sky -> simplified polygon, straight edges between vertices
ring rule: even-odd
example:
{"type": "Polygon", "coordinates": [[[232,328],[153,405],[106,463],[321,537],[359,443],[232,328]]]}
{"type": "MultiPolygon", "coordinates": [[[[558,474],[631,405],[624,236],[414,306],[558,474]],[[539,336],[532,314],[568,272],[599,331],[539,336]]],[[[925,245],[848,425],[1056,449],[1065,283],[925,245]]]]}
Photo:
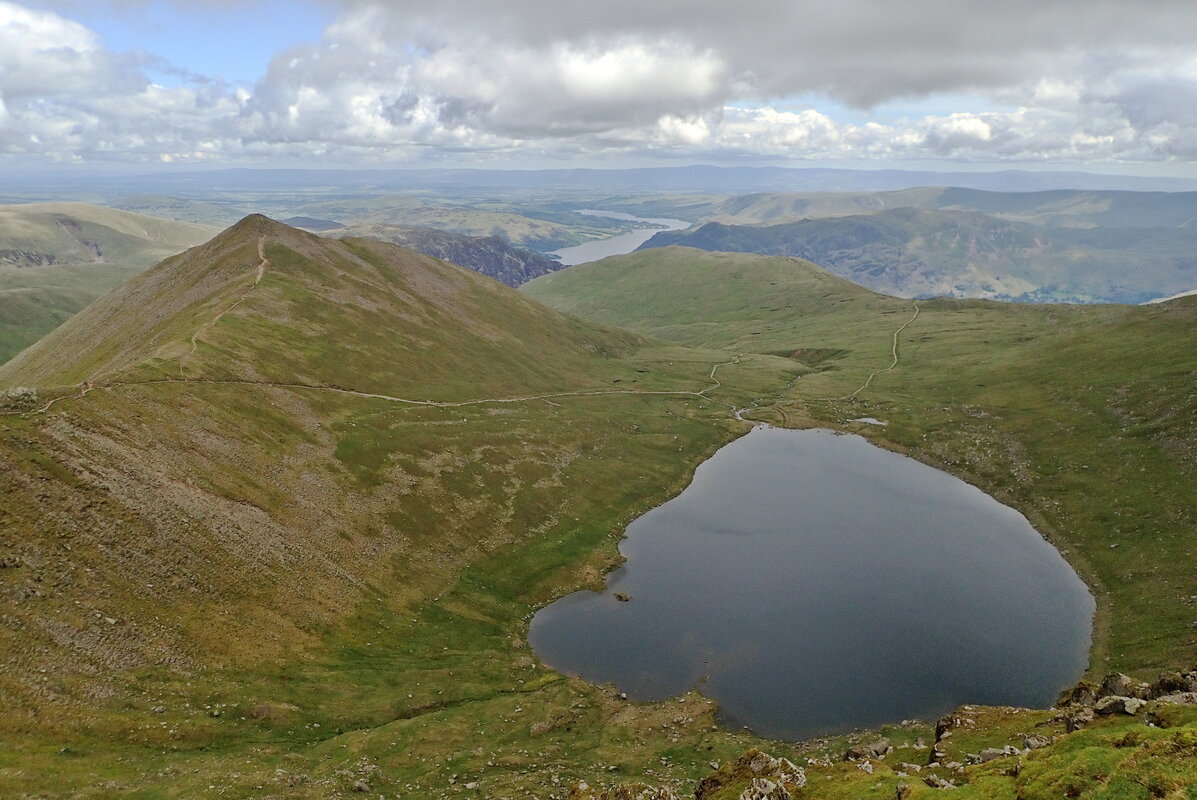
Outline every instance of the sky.
{"type": "Polygon", "coordinates": [[[954,169],[1074,169],[1197,177],[1197,16],[1191,0],[761,0],[585,0],[0,0],[0,166],[73,165],[611,167],[697,163],[954,169]]]}

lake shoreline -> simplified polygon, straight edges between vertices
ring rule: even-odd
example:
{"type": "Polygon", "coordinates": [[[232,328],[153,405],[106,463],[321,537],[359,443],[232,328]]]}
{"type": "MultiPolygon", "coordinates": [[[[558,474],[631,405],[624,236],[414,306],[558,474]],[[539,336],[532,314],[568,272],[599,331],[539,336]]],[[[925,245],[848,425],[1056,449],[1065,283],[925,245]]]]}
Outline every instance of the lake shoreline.
{"type": "MultiPolygon", "coordinates": [[[[1089,590],[1059,551],[1031,525],[1029,520],[1015,509],[1005,506],[976,487],[956,477],[914,459],[907,455],[878,447],[860,436],[822,429],[809,429],[802,431],[780,428],[765,428],[755,427],[747,434],[734,440],[696,468],[690,483],[681,493],[665,503],[647,512],[629,525],[620,544],[620,551],[626,560],[626,565],[608,574],[604,591],[600,594],[589,592],[580,592],[569,595],[538,611],[529,626],[529,638],[538,655],[545,664],[568,674],[581,675],[592,682],[603,683],[614,683],[631,696],[646,700],[660,700],[696,688],[719,703],[720,712],[729,724],[740,724],[747,721],[748,726],[761,735],[792,740],[800,740],[811,736],[822,735],[861,726],[869,727],[912,716],[925,717],[930,710],[939,713],[963,703],[1033,705],[1050,704],[1059,690],[1073,684],[1084,672],[1094,633],[1094,600],[1089,590]],[[943,698],[934,702],[922,712],[904,707],[897,710],[890,716],[861,718],[852,717],[837,723],[825,717],[822,723],[813,723],[813,727],[786,730],[778,727],[776,719],[771,723],[762,724],[743,711],[745,701],[738,689],[729,691],[719,686],[720,676],[700,675],[695,672],[697,662],[685,663],[687,658],[677,658],[667,664],[664,670],[672,675],[673,685],[640,675],[638,686],[630,685],[626,678],[613,680],[604,675],[587,673],[587,668],[577,669],[577,664],[539,646],[536,640],[541,636],[546,610],[555,604],[559,609],[586,602],[599,602],[613,604],[612,608],[625,610],[641,607],[648,607],[661,598],[654,598],[656,582],[652,580],[645,584],[629,578],[629,571],[643,568],[644,549],[637,539],[646,535],[641,528],[654,514],[659,515],[665,507],[675,503],[697,487],[710,481],[705,477],[712,468],[712,463],[728,449],[743,443],[745,439],[757,435],[757,431],[771,431],[783,437],[805,434],[858,442],[852,446],[859,450],[862,445],[877,453],[869,452],[869,458],[892,461],[891,466],[909,461],[908,466],[915,470],[921,469],[927,474],[933,473],[942,477],[934,479],[941,482],[943,478],[954,482],[951,488],[954,493],[969,496],[969,502],[999,509],[998,515],[1007,518],[1003,525],[1010,524],[1011,515],[1017,518],[1020,527],[1016,535],[1024,537],[1025,541],[1017,542],[1012,550],[1010,542],[1000,542],[1005,551],[1000,548],[994,552],[998,553],[997,563],[1004,563],[1006,557],[1016,564],[1022,562],[1019,568],[1029,570],[1028,574],[1049,573],[1062,568],[1065,572],[1060,585],[1068,584],[1061,597],[1067,596],[1072,611],[1068,612],[1070,619],[1081,622],[1070,634],[1048,632],[1039,636],[1045,641],[1071,641],[1073,646],[1061,646],[1060,652],[1068,651],[1067,655],[1059,656],[1060,669],[1047,678],[1039,677],[1039,684],[1035,698],[993,696],[987,687],[976,684],[973,694],[954,695],[951,702],[945,702],[943,698]],[[655,688],[648,692],[642,691],[646,686],[655,688]],[[1081,594],[1085,599],[1077,604],[1081,594]],[[1084,604],[1083,612],[1077,611],[1084,604]],[[1064,579],[1069,577],[1072,582],[1064,579]]],[[[913,606],[915,616],[905,621],[910,630],[906,631],[925,652],[919,657],[925,657],[927,653],[934,653],[938,659],[941,655],[941,644],[935,641],[935,636],[926,636],[924,629],[931,623],[921,624],[925,620],[934,620],[936,615],[945,613],[935,600],[929,601],[925,598],[907,599],[903,601],[913,606]]],[[[946,676],[941,679],[932,678],[924,685],[907,686],[902,689],[903,693],[920,693],[924,696],[933,699],[940,696],[941,687],[929,685],[940,683],[944,686],[954,685],[959,680],[946,676]]],[[[707,645],[709,658],[697,661],[714,662],[717,656],[726,656],[729,651],[733,654],[741,645],[727,643],[719,644],[721,633],[698,632],[703,635],[709,635],[713,637],[707,645]]],[[[830,624],[822,627],[806,625],[809,629],[804,634],[811,641],[833,640],[840,630],[840,625],[830,624]]],[[[966,606],[988,608],[987,603],[1001,603],[1000,594],[991,596],[982,591],[975,597],[966,592],[961,598],[966,606]],[[986,597],[986,602],[978,606],[977,597],[986,597]]],[[[668,632],[687,627],[671,617],[667,624],[655,623],[658,629],[653,639],[653,647],[659,649],[663,648],[661,636],[668,637],[668,632]]],[[[827,589],[825,595],[809,594],[802,601],[817,607],[822,606],[835,591],[833,587],[827,589]]],[[[782,673],[801,660],[806,648],[800,648],[801,652],[795,651],[795,659],[783,660],[776,671],[782,673]]],[[[623,619],[618,626],[620,640],[615,640],[617,644],[636,632],[628,626],[629,617],[623,619]]],[[[842,566],[833,561],[817,569],[814,574],[805,576],[804,581],[818,581],[820,570],[834,571],[842,566]]],[[[876,565],[870,565],[867,561],[853,566],[843,577],[842,583],[852,583],[847,576],[854,575],[856,570],[876,569],[876,565]]],[[[863,651],[849,661],[869,660],[875,658],[870,649],[878,643],[870,639],[869,649],[856,646],[863,651]]],[[[1011,656],[1004,656],[999,652],[997,658],[990,652],[981,661],[1005,664],[1011,660],[1011,656]]],[[[805,664],[804,678],[809,684],[812,672],[818,669],[818,663],[805,664]]],[[[916,559],[905,563],[903,570],[919,572],[921,562],[916,559]]],[[[802,624],[801,618],[797,622],[783,615],[773,621],[782,625],[802,624]]],[[[976,626],[964,625],[954,636],[971,636],[976,626]]],[[[784,680],[774,690],[783,692],[792,690],[794,681],[784,680]]],[[[790,701],[799,709],[805,708],[806,697],[791,696],[790,701]]],[[[594,635],[598,624],[593,621],[579,626],[594,635]]],[[[884,584],[884,575],[879,573],[873,582],[865,581],[865,585],[884,584]]],[[[767,608],[753,607],[754,613],[777,616],[767,608]]],[[[1016,603],[1010,607],[1026,617],[1029,612],[1026,607],[1021,607],[1016,603]]],[[[1000,630],[1006,623],[993,621],[987,625],[981,625],[980,629],[991,626],[1000,630]]],[[[728,569],[726,560],[731,555],[725,552],[721,557],[720,570],[728,569]]],[[[1057,654],[1050,649],[1035,657],[1048,659],[1057,654]]],[[[842,702],[850,704],[855,701],[849,693],[840,698],[842,702]]],[[[759,567],[769,571],[768,562],[779,561],[775,555],[765,559],[767,566],[759,567]]],[[[737,686],[742,686],[746,680],[742,676],[731,681],[737,686]]],[[[1043,581],[1038,576],[1027,591],[1035,591],[1034,586],[1043,581]]],[[[877,674],[886,675],[891,674],[887,667],[878,669],[877,674]]],[[[701,572],[703,565],[687,562],[689,566],[701,572]]],[[[1023,683],[1027,676],[1022,676],[1016,681],[1009,681],[1010,685],[1023,683]]],[[[972,655],[959,653],[952,657],[967,659],[972,655]]],[[[625,611],[612,612],[609,608],[604,614],[621,614],[626,617],[625,611]]],[[[725,599],[725,604],[736,605],[736,598],[725,599]]],[[[668,561],[679,561],[685,559],[674,554],[668,561]]],[[[773,599],[786,594],[788,589],[775,595],[767,595],[773,599]]],[[[850,666],[831,669],[832,674],[849,668],[850,666]]],[[[772,642],[769,647],[793,647],[772,642]]],[[[704,596],[710,596],[699,587],[695,591],[704,596]]],[[[950,550],[954,541],[948,540],[945,546],[950,550]]],[[[882,606],[888,604],[883,600],[876,600],[877,605],[882,606]]],[[[895,648],[910,647],[906,641],[895,648]]],[[[808,709],[807,713],[814,714],[824,712],[808,709]]],[[[909,678],[898,675],[898,683],[909,678]]],[[[1028,619],[1033,624],[1035,615],[1031,613],[1028,619]]],[[[824,657],[818,656],[813,662],[821,662],[824,657]]],[[[902,554],[899,550],[894,557],[901,559],[902,554]]],[[[994,580],[992,586],[997,587],[1001,582],[994,580]]],[[[603,668],[610,669],[613,665],[606,663],[603,668]]],[[[617,645],[609,642],[604,646],[612,647],[617,645]]],[[[834,686],[824,690],[838,691],[834,686]]],[[[683,617],[681,622],[694,622],[683,617]]],[[[853,625],[846,624],[842,627],[851,629],[853,625]]],[[[646,672],[641,663],[640,673],[646,672]]],[[[813,541],[818,545],[820,540],[816,537],[813,541]]],[[[605,626],[608,621],[598,620],[605,626]]],[[[869,703],[877,702],[877,698],[873,698],[869,703]]],[[[1013,645],[1003,645],[1009,650],[1013,645]]],[[[738,537],[745,534],[730,534],[738,537]]],[[[706,616],[705,611],[697,616],[706,616]]],[[[694,577],[687,572],[688,579],[694,577]]],[[[1033,643],[1028,643],[1028,647],[1034,647],[1033,643]]],[[[751,513],[747,511],[736,514],[751,513]]]]}
{"type": "Polygon", "coordinates": [[[584,243],[580,245],[560,249],[555,252],[546,254],[550,258],[557,260],[566,266],[573,266],[612,256],[630,253],[658,232],[680,230],[690,227],[691,223],[683,220],[664,218],[643,218],[621,212],[613,212],[594,209],[579,209],[575,213],[587,216],[594,216],[633,222],[645,223],[645,227],[613,236],[584,243]]]}

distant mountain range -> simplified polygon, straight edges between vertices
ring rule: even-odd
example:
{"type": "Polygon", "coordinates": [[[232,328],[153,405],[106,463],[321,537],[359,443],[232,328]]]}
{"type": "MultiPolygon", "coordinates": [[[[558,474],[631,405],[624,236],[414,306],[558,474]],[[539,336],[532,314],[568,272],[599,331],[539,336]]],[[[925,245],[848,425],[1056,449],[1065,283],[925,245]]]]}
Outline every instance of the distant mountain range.
{"type": "Polygon", "coordinates": [[[1197,288],[1197,193],[1065,192],[1008,194],[958,189],[925,188],[893,193],[830,195],[752,195],[732,198],[707,209],[711,221],[692,230],[657,233],[641,249],[678,245],[710,250],[801,257],[875,290],[908,297],[937,295],[1039,302],[1110,302],[1139,303],[1197,288]]]}
{"type": "Polygon", "coordinates": [[[311,189],[377,193],[426,188],[446,192],[536,189],[575,192],[675,193],[820,192],[889,191],[924,186],[948,186],[1015,192],[1061,189],[1156,191],[1197,191],[1197,179],[1130,176],[1080,172],[1012,170],[943,172],[888,169],[875,170],[809,167],[764,167],[691,165],[675,167],[596,169],[490,170],[478,169],[236,169],[109,173],[62,168],[53,170],[12,170],[6,177],[9,192],[37,192],[49,197],[82,190],[120,195],[151,194],[197,197],[214,192],[272,192],[311,189]]]}
{"type": "Polygon", "coordinates": [[[216,228],[166,220],[83,203],[42,203],[0,206],[0,363],[34,342],[103,293],[160,260],[208,239],[216,232],[216,228]]]}
{"type": "Polygon", "coordinates": [[[1031,222],[1049,227],[1123,227],[1146,228],[1189,227],[1197,225],[1197,192],[1086,190],[1062,190],[1017,192],[989,191],[955,187],[926,186],[906,190],[883,192],[856,192],[756,193],[715,200],[700,204],[681,198],[682,212],[689,206],[691,218],[735,224],[772,224],[803,219],[862,214],[900,208],[912,208],[978,212],[1018,221],[1031,222]]]}

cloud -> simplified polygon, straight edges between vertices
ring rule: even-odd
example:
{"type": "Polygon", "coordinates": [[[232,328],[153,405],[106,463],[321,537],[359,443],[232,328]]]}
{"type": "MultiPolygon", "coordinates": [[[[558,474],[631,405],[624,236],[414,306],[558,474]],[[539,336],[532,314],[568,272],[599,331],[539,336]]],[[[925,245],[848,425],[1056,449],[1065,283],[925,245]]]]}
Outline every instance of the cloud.
{"type": "Polygon", "coordinates": [[[102,50],[97,36],[83,26],[54,14],[32,10],[7,2],[0,2],[0,92],[9,101],[33,97],[48,97],[84,93],[102,85],[137,84],[137,75],[120,59],[102,50]]]}
{"type": "MultiPolygon", "coordinates": [[[[473,162],[668,159],[707,159],[1028,162],[1079,164],[1197,160],[1197,20],[1188,1],[1155,0],[1147,14],[1139,3],[1090,0],[1081,14],[1072,0],[941,0],[808,2],[755,0],[697,8],[693,0],[578,2],[446,0],[339,0],[340,14],[318,42],[277,53],[255,87],[236,90],[145,53],[109,53],[94,33],[67,18],[73,0],[58,0],[64,15],[0,0],[0,156],[65,160],[299,160],[321,158],[340,163],[473,162]],[[926,96],[972,97],[972,108],[897,118],[833,110],[926,96]],[[795,96],[829,98],[828,110],[788,106],[795,96]],[[183,86],[166,88],[146,77],[148,72],[178,74],[183,86]]],[[[130,13],[137,0],[112,3],[113,13],[130,13]]]]}
{"type": "Polygon", "coordinates": [[[762,99],[817,91],[858,106],[927,93],[999,88],[1028,81],[1099,50],[1141,47],[1168,48],[1181,52],[1197,43],[1197,19],[1188,0],[1153,0],[1149,5],[1123,0],[1088,0],[1081,9],[1074,0],[834,0],[741,0],[735,3],[695,2],[691,0],[607,0],[601,4],[588,0],[507,0],[497,3],[486,0],[389,0],[344,0],[349,15],[371,12],[377,30],[389,38],[422,42],[435,46],[456,42],[545,49],[561,43],[580,44],[628,39],[683,42],[699,51],[717,53],[739,88],[762,99]]]}

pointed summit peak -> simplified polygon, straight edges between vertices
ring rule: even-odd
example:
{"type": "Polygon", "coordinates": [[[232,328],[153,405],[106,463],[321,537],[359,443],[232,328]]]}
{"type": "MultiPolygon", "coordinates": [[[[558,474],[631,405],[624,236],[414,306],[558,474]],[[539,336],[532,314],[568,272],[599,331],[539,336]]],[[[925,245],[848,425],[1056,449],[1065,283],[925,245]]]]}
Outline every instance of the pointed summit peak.
{"type": "Polygon", "coordinates": [[[280,225],[282,224],[270,218],[263,214],[254,212],[246,216],[232,226],[229,230],[239,230],[248,229],[255,230],[275,224],[280,225]]]}
{"type": "Polygon", "coordinates": [[[227,229],[224,234],[239,233],[249,233],[261,235],[283,232],[302,233],[296,229],[259,213],[251,213],[227,229]]]}
{"type": "Polygon", "coordinates": [[[209,252],[245,247],[267,238],[273,242],[280,242],[293,247],[301,247],[320,241],[318,237],[305,231],[294,228],[259,213],[254,213],[245,217],[216,236],[205,246],[209,252]]]}

